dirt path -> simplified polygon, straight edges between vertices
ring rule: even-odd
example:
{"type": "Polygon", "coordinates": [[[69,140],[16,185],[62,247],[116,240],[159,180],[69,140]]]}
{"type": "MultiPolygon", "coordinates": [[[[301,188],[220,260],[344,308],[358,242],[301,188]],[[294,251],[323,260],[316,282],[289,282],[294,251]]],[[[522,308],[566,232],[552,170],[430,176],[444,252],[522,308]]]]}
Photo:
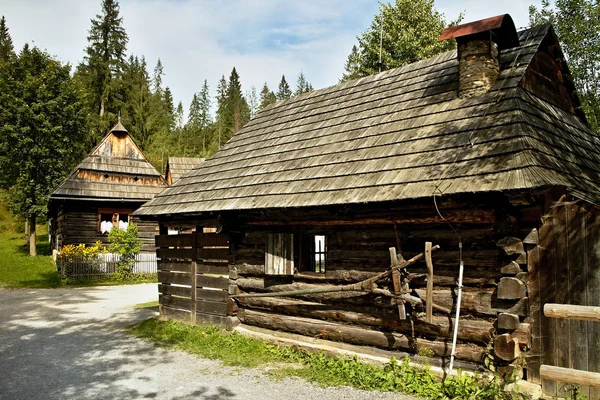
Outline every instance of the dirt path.
{"type": "Polygon", "coordinates": [[[207,400],[234,399],[264,400],[271,399],[358,399],[412,399],[411,397],[361,391],[349,389],[321,388],[298,379],[273,380],[256,370],[224,367],[218,362],[203,359],[181,352],[155,348],[151,344],[130,336],[122,328],[153,315],[153,311],[133,308],[136,304],[157,300],[157,284],[69,289],[42,289],[0,290],[0,399],[203,399],[207,400]]]}

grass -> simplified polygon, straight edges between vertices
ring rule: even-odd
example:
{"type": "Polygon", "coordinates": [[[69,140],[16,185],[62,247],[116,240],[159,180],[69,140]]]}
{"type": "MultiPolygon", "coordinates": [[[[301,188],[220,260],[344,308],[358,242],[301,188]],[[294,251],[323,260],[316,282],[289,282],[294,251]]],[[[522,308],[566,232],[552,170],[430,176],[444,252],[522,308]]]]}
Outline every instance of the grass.
{"type": "Polygon", "coordinates": [[[150,319],[130,328],[130,332],[135,336],[151,341],[160,346],[176,348],[206,358],[220,360],[227,366],[256,367],[268,368],[268,374],[280,378],[291,376],[300,377],[323,386],[348,386],[360,389],[399,392],[435,400],[458,399],[503,400],[511,397],[503,392],[498,379],[490,380],[464,374],[441,381],[433,376],[427,368],[422,369],[411,367],[407,358],[399,363],[392,359],[390,363],[383,368],[359,362],[357,358],[333,358],[320,354],[313,354],[287,347],[278,346],[256,339],[243,336],[235,332],[229,333],[212,326],[194,326],[172,321],[159,321],[155,319],[150,319]]]}
{"type": "Polygon", "coordinates": [[[152,302],[141,303],[134,306],[134,309],[149,309],[158,311],[159,302],[157,301],[150,301],[152,302]]]}

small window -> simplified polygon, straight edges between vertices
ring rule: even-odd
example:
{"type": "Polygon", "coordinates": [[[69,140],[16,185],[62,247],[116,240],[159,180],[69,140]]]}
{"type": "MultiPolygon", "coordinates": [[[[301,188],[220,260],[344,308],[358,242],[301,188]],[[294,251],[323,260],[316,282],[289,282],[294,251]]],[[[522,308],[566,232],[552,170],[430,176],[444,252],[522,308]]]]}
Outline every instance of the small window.
{"type": "Polygon", "coordinates": [[[102,234],[108,234],[114,228],[118,228],[126,230],[130,222],[130,218],[131,210],[116,210],[100,209],[98,212],[98,231],[102,234]]]}
{"type": "Polygon", "coordinates": [[[327,239],[326,235],[320,234],[304,234],[299,236],[299,242],[297,246],[299,271],[302,272],[306,272],[325,273],[327,265],[327,239]]]}

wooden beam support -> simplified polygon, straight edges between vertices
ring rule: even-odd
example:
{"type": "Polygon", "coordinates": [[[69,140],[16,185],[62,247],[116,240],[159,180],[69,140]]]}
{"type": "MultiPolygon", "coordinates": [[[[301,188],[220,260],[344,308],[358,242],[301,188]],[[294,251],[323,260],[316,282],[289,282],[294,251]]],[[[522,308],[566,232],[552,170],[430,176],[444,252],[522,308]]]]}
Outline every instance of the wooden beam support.
{"type": "Polygon", "coordinates": [[[548,303],[544,305],[544,316],[552,318],[558,318],[582,320],[593,321],[600,322],[600,307],[596,306],[582,306],[566,304],[558,304],[548,303]]]}
{"type": "Polygon", "coordinates": [[[542,365],[540,368],[540,374],[541,378],[559,382],[561,382],[583,386],[600,388],[600,373],[595,372],[591,372],[567,368],[558,367],[546,365],[542,365]]]}
{"type": "Polygon", "coordinates": [[[425,261],[427,269],[427,276],[426,299],[426,322],[431,324],[433,313],[433,295],[434,275],[432,259],[432,242],[425,242],[425,261]]]}

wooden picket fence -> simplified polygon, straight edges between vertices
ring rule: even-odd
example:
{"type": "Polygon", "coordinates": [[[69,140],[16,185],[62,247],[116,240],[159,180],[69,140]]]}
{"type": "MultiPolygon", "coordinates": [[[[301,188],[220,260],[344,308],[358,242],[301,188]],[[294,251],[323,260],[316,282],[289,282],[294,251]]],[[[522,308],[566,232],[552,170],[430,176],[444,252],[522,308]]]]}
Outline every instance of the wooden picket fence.
{"type": "MultiPolygon", "coordinates": [[[[79,255],[71,256],[66,259],[57,259],[57,269],[60,274],[62,279],[77,280],[96,280],[109,278],[114,274],[118,267],[121,256],[119,254],[108,253],[104,254],[99,254],[97,257],[89,258],[79,255]]],[[[155,253],[143,253],[135,255],[135,262],[132,271],[132,275],[137,276],[148,276],[157,274],[157,262],[155,253]]]]}
{"type": "Polygon", "coordinates": [[[174,319],[193,324],[213,324],[230,329],[237,323],[235,302],[229,298],[230,291],[236,291],[237,285],[230,285],[229,268],[229,241],[227,236],[215,233],[194,233],[189,234],[173,235],[157,235],[155,239],[158,260],[159,300],[161,317],[168,319],[174,319]]]}

